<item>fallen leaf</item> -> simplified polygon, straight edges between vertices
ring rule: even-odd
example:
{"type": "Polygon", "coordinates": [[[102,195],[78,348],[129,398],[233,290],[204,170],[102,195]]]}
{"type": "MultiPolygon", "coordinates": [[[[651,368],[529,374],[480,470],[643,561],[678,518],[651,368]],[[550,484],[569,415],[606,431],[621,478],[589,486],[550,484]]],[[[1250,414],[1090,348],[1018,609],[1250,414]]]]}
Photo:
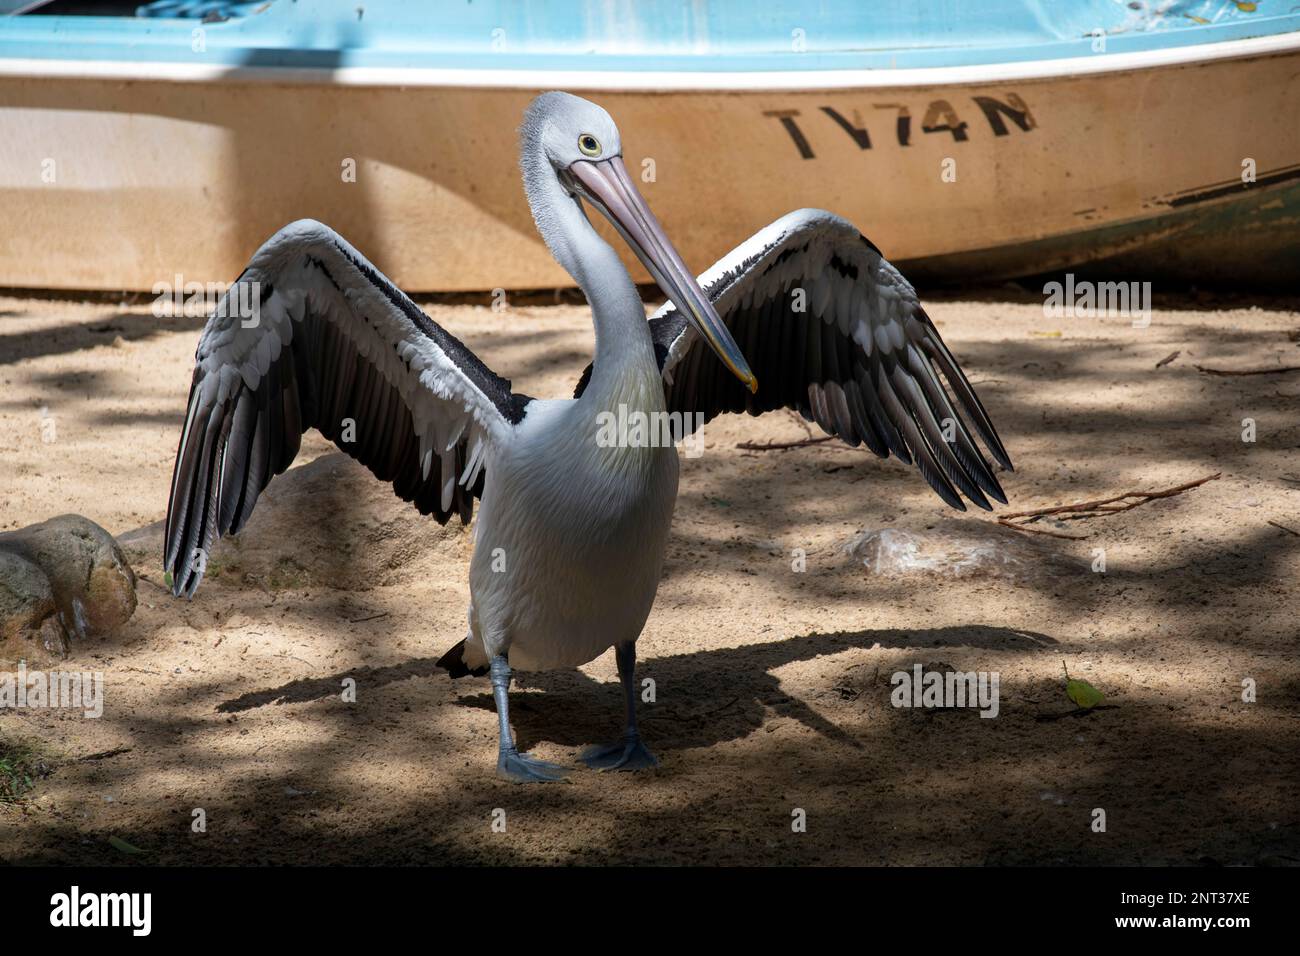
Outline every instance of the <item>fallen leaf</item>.
{"type": "Polygon", "coordinates": [[[1104,698],[1103,694],[1087,682],[1079,679],[1072,679],[1067,682],[1067,695],[1075,704],[1084,709],[1090,709],[1100,703],[1104,698]]]}
{"type": "Polygon", "coordinates": [[[1088,710],[1094,707],[1104,699],[1104,695],[1089,683],[1083,680],[1071,678],[1063,659],[1062,664],[1067,682],[1066,687],[1066,692],[1069,699],[1082,709],[1088,710]]]}
{"type": "Polygon", "coordinates": [[[116,836],[110,836],[108,841],[111,846],[123,853],[134,855],[144,853],[145,851],[116,836]]]}

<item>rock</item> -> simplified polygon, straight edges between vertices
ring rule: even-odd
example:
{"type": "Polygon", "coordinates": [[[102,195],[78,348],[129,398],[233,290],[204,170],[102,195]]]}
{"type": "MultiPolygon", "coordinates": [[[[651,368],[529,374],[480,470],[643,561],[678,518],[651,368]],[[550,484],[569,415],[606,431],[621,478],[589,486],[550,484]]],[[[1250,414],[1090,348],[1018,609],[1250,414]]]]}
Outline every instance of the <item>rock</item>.
{"type": "MultiPolygon", "coordinates": [[[[326,587],[343,591],[357,591],[427,579],[451,558],[469,555],[473,538],[456,517],[443,527],[394,495],[391,483],[378,481],[366,468],[342,453],[328,453],[277,476],[260,496],[248,524],[238,535],[222,539],[212,547],[200,596],[216,587],[257,588],[277,592],[326,587]]],[[[163,522],[159,522],[122,535],[118,541],[146,575],[162,585],[163,522]]]]}
{"type": "Polygon", "coordinates": [[[989,521],[947,519],[926,530],[882,529],[861,532],[843,547],[843,551],[862,563],[872,574],[889,576],[910,575],[928,575],[961,578],[984,576],[1015,580],[1064,574],[1078,574],[1088,570],[1088,565],[1038,538],[1003,527],[989,521]]]}
{"type": "Polygon", "coordinates": [[[135,576],[120,547],[110,534],[94,522],[80,515],[64,515],[16,531],[0,534],[0,638],[17,656],[26,656],[34,640],[49,654],[66,655],[74,641],[106,636],[130,619],[136,607],[135,576]]]}
{"type": "Polygon", "coordinates": [[[23,640],[36,640],[49,654],[64,655],[67,651],[66,639],[57,618],[58,610],[48,577],[39,567],[21,555],[0,550],[0,643],[18,648],[23,640]]]}

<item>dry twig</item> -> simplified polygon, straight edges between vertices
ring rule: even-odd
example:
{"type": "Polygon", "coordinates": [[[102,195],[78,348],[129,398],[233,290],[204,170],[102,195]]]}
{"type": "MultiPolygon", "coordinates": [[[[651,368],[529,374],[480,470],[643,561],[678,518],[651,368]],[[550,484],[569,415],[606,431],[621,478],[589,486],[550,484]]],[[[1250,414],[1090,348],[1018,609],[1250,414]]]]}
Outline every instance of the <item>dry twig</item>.
{"type": "Polygon", "coordinates": [[[134,751],[132,747],[119,747],[110,750],[94,753],[79,757],[74,759],[80,762],[95,761],[108,759],[134,751]]]}
{"type": "Polygon", "coordinates": [[[785,442],[775,442],[771,441],[763,443],[751,442],[739,442],[735,447],[742,450],[758,451],[782,450],[819,444],[834,440],[834,436],[823,436],[785,442]]]}
{"type": "Polygon", "coordinates": [[[1173,487],[1154,491],[1131,491],[1108,498],[1004,514],[997,517],[998,524],[1017,530],[1076,540],[1087,536],[1071,535],[1028,526],[1042,517],[1060,516],[1061,520],[1082,520],[1110,515],[1128,511],[1154,500],[1172,497],[1221,477],[1220,472],[1173,487]],[[1021,523],[1016,523],[1015,519],[1022,519],[1021,523]]]}
{"type": "Polygon", "coordinates": [[[1181,350],[1176,350],[1155,364],[1155,368],[1161,368],[1177,359],[1181,354],[1181,350]]]}
{"type": "Polygon", "coordinates": [[[1243,376],[1276,374],[1300,371],[1300,366],[1282,366],[1271,368],[1246,369],[1242,370],[1219,369],[1198,365],[1194,365],[1197,370],[1207,374],[1223,377],[1232,376],[1243,376]]]}

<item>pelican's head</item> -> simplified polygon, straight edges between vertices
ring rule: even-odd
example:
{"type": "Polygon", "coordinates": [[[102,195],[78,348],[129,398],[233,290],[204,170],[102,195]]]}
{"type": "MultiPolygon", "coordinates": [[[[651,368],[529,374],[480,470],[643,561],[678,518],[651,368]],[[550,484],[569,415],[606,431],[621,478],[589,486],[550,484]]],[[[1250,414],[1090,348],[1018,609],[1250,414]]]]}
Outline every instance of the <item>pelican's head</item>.
{"type": "Polygon", "coordinates": [[[632,249],[663,292],[698,331],[728,369],[752,391],[757,391],[757,382],[736,342],[633,184],[623,162],[621,136],[609,113],[594,103],[563,92],[548,92],[537,97],[527,109],[523,130],[525,167],[542,156],[571,198],[585,200],[607,218],[632,249]]]}

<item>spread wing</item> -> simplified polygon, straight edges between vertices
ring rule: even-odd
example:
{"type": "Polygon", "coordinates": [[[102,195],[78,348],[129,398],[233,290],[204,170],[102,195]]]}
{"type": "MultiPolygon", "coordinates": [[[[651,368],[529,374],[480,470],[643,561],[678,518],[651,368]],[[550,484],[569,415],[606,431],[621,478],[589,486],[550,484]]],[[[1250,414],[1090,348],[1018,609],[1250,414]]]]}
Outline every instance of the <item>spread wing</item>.
{"type": "Polygon", "coordinates": [[[511,392],[509,381],[494,374],[467,347],[435,323],[342,238],[321,223],[305,220],[288,225],[263,245],[211,315],[200,338],[184,428],[177,452],[166,521],[164,562],[175,594],[192,595],[200,583],[213,538],[238,532],[247,521],[262,490],[295,459],[305,430],[315,428],[393,487],[397,495],[444,524],[455,513],[468,523],[493,445],[503,442],[525,415],[529,398],[511,392]]]}
{"type": "Polygon", "coordinates": [[[959,491],[981,508],[991,508],[986,496],[1007,502],[996,476],[974,441],[977,434],[993,458],[1009,471],[1012,463],[982,403],[919,302],[912,286],[851,223],[822,210],[799,210],[770,224],[712,267],[699,279],[753,369],[760,387],[753,395],[729,373],[670,302],[650,319],[670,411],[702,414],[705,422],[722,413],[746,411],[754,415],[780,408],[792,408],[853,447],[863,443],[881,458],[893,454],[916,467],[941,498],[954,508],[965,510],[959,491]]]}

